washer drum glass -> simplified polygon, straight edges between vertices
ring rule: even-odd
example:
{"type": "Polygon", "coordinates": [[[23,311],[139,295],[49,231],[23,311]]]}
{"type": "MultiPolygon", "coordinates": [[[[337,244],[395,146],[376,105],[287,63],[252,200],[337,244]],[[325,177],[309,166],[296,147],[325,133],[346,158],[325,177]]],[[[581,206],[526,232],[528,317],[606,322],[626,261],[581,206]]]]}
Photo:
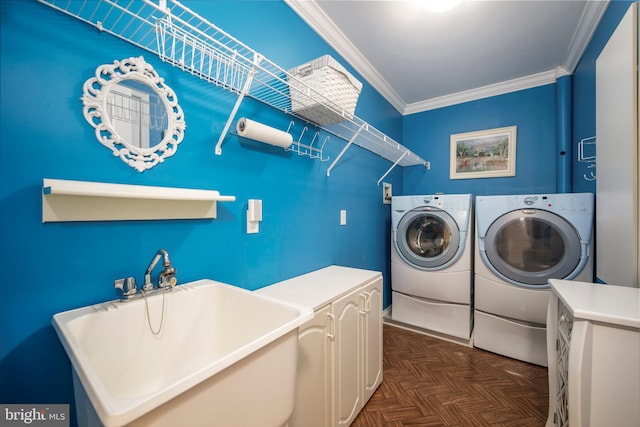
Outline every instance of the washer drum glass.
{"type": "Polygon", "coordinates": [[[451,216],[444,211],[422,208],[408,212],[400,221],[397,228],[396,245],[402,257],[412,265],[426,269],[432,269],[443,266],[455,256],[459,248],[460,236],[457,225],[451,216]]]}

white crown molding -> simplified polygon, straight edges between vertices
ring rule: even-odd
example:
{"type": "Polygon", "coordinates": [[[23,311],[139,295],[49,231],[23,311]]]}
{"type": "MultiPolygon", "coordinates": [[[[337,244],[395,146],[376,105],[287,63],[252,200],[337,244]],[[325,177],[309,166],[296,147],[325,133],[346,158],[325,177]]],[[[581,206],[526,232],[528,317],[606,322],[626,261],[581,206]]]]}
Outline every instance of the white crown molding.
{"type": "Polygon", "coordinates": [[[572,72],[569,71],[565,68],[561,66],[562,67],[557,67],[556,70],[555,68],[556,78],[558,78],[569,75],[572,75],[572,72]]]}
{"type": "Polygon", "coordinates": [[[588,1],[572,38],[562,66],[572,74],[596,30],[598,25],[608,6],[610,0],[603,0],[601,1],[588,1]]]}
{"type": "Polygon", "coordinates": [[[490,85],[440,97],[434,98],[419,102],[408,104],[402,113],[404,115],[412,114],[467,102],[517,91],[554,83],[559,75],[560,70],[556,69],[540,73],[490,85]]]}
{"type": "Polygon", "coordinates": [[[553,83],[560,77],[572,74],[594,33],[607,7],[610,0],[594,1],[588,1],[579,23],[578,27],[574,33],[562,65],[558,68],[540,73],[469,90],[409,104],[406,104],[398,94],[355,47],[345,35],[313,0],[284,0],[287,5],[297,14],[334,49],[370,84],[395,108],[403,115],[411,114],[526,89],[553,83]]]}

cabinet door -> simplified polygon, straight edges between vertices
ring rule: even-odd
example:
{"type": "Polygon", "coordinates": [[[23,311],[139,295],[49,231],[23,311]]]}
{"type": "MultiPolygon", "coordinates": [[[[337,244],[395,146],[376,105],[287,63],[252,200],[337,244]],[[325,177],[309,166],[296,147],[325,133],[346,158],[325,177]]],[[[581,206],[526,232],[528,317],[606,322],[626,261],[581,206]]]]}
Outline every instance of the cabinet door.
{"type": "Polygon", "coordinates": [[[335,336],[333,344],[333,362],[332,366],[333,376],[333,424],[339,426],[350,425],[357,415],[362,407],[362,384],[361,375],[362,369],[361,356],[360,319],[364,304],[360,288],[331,303],[332,313],[335,318],[335,336]]]}
{"type": "Polygon", "coordinates": [[[596,154],[597,164],[596,199],[596,269],[598,278],[606,283],[627,286],[638,286],[638,203],[638,132],[637,17],[637,5],[633,3],[596,60],[596,154]]]}
{"type": "Polygon", "coordinates": [[[383,373],[382,366],[383,362],[382,341],[383,336],[382,329],[382,278],[378,278],[362,288],[362,292],[366,298],[366,303],[362,322],[363,329],[362,333],[363,345],[363,405],[367,402],[376,389],[382,381],[383,373]]]}
{"type": "Polygon", "coordinates": [[[314,318],[299,327],[298,365],[296,385],[295,405],[293,413],[289,421],[289,427],[330,427],[331,390],[330,386],[331,376],[330,368],[331,364],[330,341],[328,337],[330,306],[328,305],[315,312],[314,318]]]}

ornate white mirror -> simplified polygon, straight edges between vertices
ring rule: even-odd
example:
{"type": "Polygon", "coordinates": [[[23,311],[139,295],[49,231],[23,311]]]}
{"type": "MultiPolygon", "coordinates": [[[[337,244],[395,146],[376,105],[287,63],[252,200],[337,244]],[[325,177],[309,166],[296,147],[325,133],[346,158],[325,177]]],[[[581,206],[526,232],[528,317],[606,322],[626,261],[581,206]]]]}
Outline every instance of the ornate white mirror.
{"type": "Polygon", "coordinates": [[[182,141],[186,124],[175,93],[167,86],[150,64],[146,63],[143,57],[132,57],[112,64],[105,64],[98,67],[95,76],[84,82],[82,99],[84,117],[95,129],[95,134],[99,142],[112,150],[113,154],[140,172],[150,168],[176,153],[178,143],[182,141]]]}

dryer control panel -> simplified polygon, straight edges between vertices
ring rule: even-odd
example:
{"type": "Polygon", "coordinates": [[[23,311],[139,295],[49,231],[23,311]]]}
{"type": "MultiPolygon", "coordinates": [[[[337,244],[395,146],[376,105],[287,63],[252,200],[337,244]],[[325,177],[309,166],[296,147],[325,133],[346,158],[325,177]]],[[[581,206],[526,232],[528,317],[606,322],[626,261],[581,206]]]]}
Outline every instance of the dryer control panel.
{"type": "Polygon", "coordinates": [[[589,196],[585,197],[581,194],[574,195],[570,194],[563,194],[559,197],[556,195],[535,195],[525,196],[522,200],[522,207],[536,207],[556,212],[590,212],[592,209],[592,200],[589,196]]]}

